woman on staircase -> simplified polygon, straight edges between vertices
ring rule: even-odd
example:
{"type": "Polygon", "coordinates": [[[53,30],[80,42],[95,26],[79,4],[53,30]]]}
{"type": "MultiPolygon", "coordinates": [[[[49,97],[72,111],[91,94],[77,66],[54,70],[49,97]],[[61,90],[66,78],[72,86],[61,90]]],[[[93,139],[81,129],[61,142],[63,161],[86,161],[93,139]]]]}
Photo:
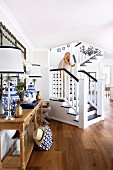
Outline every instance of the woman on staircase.
{"type": "MultiPolygon", "coordinates": [[[[70,59],[70,52],[66,52],[64,56],[64,58],[62,58],[58,66],[58,68],[64,68],[70,72],[71,71],[71,67],[74,67],[75,65],[76,64],[71,64],[70,59]]],[[[68,98],[69,88],[69,74],[68,76],[67,72],[65,76],[65,71],[63,71],[63,74],[62,74],[62,71],[60,71],[60,78],[61,76],[62,75],[63,75],[63,93],[63,97],[64,97],[68,98]]]]}
{"type": "Polygon", "coordinates": [[[58,68],[64,68],[68,70],[69,72],[70,70],[70,68],[75,66],[75,64],[71,64],[70,61],[70,52],[66,52],[64,56],[64,59],[63,57],[58,66],[58,68]]]}

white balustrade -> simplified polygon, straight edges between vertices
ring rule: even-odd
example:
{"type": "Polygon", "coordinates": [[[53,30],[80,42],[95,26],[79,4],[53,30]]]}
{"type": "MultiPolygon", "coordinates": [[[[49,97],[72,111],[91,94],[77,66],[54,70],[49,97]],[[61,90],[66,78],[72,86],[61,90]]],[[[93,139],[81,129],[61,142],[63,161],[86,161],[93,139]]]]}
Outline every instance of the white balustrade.
{"type": "Polygon", "coordinates": [[[50,98],[60,99],[63,98],[71,107],[75,112],[79,113],[79,127],[82,128],[86,128],[88,125],[88,113],[87,115],[88,110],[87,105],[88,103],[97,109],[97,115],[100,115],[102,120],[103,119],[104,119],[103,105],[104,89],[104,81],[99,79],[96,83],[91,77],[89,82],[89,78],[86,74],[84,77],[84,78],[79,79],[79,82],[78,82],[71,76],[66,72],[63,69],[60,73],[60,71],[51,71],[51,75],[52,81],[51,79],[52,84],[51,88],[50,98]]]}

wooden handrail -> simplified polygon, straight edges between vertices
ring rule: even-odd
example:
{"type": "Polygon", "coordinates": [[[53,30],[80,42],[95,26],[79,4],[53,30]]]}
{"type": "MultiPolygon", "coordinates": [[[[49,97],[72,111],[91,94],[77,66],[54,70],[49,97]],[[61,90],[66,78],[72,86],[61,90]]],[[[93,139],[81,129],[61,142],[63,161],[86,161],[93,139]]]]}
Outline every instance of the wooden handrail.
{"type": "Polygon", "coordinates": [[[97,79],[92,76],[87,72],[84,70],[80,70],[77,72],[81,72],[85,74],[96,82],[97,82],[97,79]]]}
{"type": "Polygon", "coordinates": [[[65,68],[62,68],[58,69],[52,69],[49,71],[59,71],[63,70],[64,71],[69,75],[75,80],[78,82],[79,82],[79,79],[77,78],[67,70],[65,68]]]}

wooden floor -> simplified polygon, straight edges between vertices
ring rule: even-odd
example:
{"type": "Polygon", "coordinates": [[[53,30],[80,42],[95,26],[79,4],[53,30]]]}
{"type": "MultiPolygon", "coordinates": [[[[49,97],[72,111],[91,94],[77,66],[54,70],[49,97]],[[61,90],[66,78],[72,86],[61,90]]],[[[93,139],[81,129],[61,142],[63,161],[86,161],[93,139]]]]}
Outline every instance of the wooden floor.
{"type": "Polygon", "coordinates": [[[27,167],[27,170],[113,170],[113,103],[109,99],[105,99],[104,109],[105,115],[105,120],[95,124],[91,126],[84,130],[79,128],[52,120],[50,126],[52,131],[53,137],[53,143],[52,148],[48,151],[33,151],[31,158],[27,167]]]}

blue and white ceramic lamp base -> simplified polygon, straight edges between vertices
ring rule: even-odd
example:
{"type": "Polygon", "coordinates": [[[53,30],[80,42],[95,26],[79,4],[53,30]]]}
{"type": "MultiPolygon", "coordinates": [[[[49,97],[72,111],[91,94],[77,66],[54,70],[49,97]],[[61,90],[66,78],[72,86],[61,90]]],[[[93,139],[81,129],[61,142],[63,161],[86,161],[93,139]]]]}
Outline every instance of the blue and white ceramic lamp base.
{"type": "Polygon", "coordinates": [[[19,100],[19,96],[15,93],[18,93],[16,92],[16,88],[12,86],[11,82],[10,85],[10,110],[9,112],[8,103],[8,88],[6,88],[5,92],[2,97],[2,106],[3,108],[5,116],[6,114],[6,119],[10,119],[10,120],[14,119],[15,109],[17,105],[17,100],[19,100]]]}
{"type": "MultiPolygon", "coordinates": [[[[9,86],[10,90],[10,110],[9,112],[8,103],[8,89],[7,87],[3,95],[2,96],[2,105],[4,113],[6,117],[5,119],[8,120],[14,120],[15,109],[17,105],[17,100],[18,100],[20,99],[18,95],[17,94],[16,88],[12,86],[12,83],[10,83],[10,88],[9,86]]],[[[26,92],[25,97],[27,97],[28,99],[29,95],[31,95],[33,100],[36,100],[36,90],[33,84],[31,82],[29,86],[28,84],[28,88],[26,92]]]]}

